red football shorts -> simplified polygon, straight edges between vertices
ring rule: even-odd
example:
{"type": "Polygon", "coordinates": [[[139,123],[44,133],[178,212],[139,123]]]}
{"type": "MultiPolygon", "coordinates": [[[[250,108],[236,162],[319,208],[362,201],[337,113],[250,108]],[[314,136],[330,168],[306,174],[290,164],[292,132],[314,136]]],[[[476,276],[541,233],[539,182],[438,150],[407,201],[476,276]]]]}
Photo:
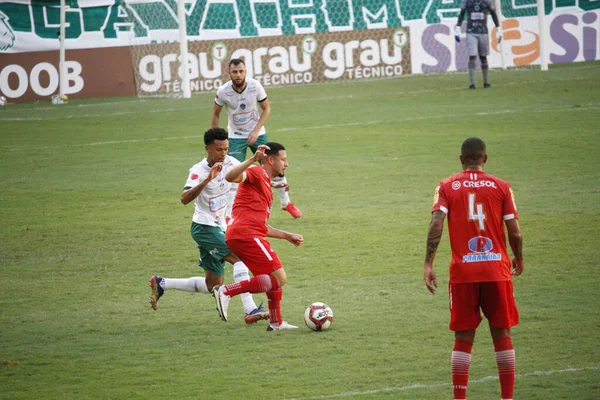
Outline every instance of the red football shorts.
{"type": "Polygon", "coordinates": [[[276,253],[272,250],[269,242],[262,238],[255,237],[250,239],[232,239],[226,241],[228,247],[239,259],[245,263],[254,276],[265,274],[269,274],[283,267],[279,258],[276,253]]]}
{"type": "Polygon", "coordinates": [[[460,331],[475,330],[479,325],[482,319],[480,310],[482,311],[491,326],[498,328],[510,328],[518,324],[519,320],[519,316],[514,298],[513,285],[512,281],[500,281],[498,282],[464,283],[452,284],[449,285],[450,312],[451,316],[449,328],[453,331],[460,331]]]}

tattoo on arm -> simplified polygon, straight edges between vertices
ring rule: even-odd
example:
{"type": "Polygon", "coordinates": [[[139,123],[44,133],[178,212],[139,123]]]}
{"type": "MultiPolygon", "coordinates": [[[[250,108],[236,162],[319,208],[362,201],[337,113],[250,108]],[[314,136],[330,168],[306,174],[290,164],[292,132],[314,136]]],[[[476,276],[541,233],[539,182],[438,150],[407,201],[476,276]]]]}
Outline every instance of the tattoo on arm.
{"type": "Polygon", "coordinates": [[[441,240],[443,231],[443,222],[446,214],[438,210],[433,213],[428,232],[427,239],[427,247],[425,261],[432,263],[435,257],[436,252],[439,244],[441,240]]]}

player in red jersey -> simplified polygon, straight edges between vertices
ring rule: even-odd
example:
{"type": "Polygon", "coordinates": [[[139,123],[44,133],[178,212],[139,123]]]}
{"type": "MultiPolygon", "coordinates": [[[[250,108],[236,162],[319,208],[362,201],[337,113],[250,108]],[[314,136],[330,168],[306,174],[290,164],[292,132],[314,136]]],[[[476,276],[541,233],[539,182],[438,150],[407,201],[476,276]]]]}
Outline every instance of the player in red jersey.
{"type": "Polygon", "coordinates": [[[431,220],[428,233],[426,255],[424,265],[424,280],[428,290],[435,295],[437,280],[433,265],[435,255],[442,236],[444,220],[448,215],[449,234],[452,253],[449,288],[451,320],[450,329],[455,332],[455,341],[452,356],[452,376],[455,399],[466,399],[472,346],[477,328],[482,319],[480,309],[487,318],[493,340],[501,387],[501,400],[513,399],[515,372],[515,355],[511,337],[511,327],[518,325],[519,317],[513,294],[512,275],[519,275],[523,272],[522,239],[518,221],[518,215],[512,190],[508,183],[483,171],[483,167],[488,158],[485,144],[480,138],[472,137],[465,140],[462,145],[460,159],[463,171],[440,182],[435,191],[431,220]],[[504,224],[507,230],[510,246],[514,256],[511,262],[507,251],[504,224]]]}
{"type": "Polygon", "coordinates": [[[280,143],[270,142],[259,146],[252,157],[229,170],[224,178],[228,181],[240,183],[233,207],[233,214],[226,233],[226,241],[228,248],[244,262],[254,275],[251,279],[224,286],[215,286],[214,294],[220,316],[224,321],[228,321],[227,310],[231,297],[247,292],[252,293],[266,293],[268,299],[270,320],[268,331],[298,328],[282,320],[280,305],[282,297],[282,287],[286,280],[286,273],[278,257],[265,237],[285,239],[297,246],[303,243],[303,236],[276,229],[268,225],[273,199],[270,182],[274,178],[283,175],[288,165],[286,150],[280,143]],[[254,165],[257,160],[262,165],[254,165]]]}

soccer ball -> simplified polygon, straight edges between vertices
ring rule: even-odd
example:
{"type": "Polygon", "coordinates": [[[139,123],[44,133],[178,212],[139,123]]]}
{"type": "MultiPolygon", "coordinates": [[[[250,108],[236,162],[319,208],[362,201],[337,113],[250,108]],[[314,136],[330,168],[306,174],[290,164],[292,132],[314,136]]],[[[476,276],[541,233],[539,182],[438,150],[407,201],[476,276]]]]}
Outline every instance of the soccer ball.
{"type": "Polygon", "coordinates": [[[315,302],[309,306],[306,310],[304,314],[305,323],[311,330],[316,331],[323,331],[329,329],[333,322],[333,313],[330,307],[325,304],[321,302],[315,302]]]}
{"type": "Polygon", "coordinates": [[[0,107],[2,107],[6,105],[7,105],[8,101],[4,96],[0,96],[0,107]]]}
{"type": "Polygon", "coordinates": [[[53,95],[51,98],[51,103],[57,105],[64,104],[68,103],[68,96],[66,95],[60,95],[56,94],[58,95],[53,95]]]}

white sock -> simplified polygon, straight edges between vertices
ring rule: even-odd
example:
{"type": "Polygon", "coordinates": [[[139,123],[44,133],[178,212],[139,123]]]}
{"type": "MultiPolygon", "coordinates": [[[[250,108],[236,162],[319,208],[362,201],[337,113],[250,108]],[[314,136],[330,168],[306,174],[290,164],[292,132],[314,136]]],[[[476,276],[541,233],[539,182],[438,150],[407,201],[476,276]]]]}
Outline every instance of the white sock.
{"type": "Polygon", "coordinates": [[[209,294],[204,277],[194,277],[187,279],[171,279],[163,278],[161,286],[164,290],[172,289],[190,292],[199,292],[209,294]]]}
{"type": "MultiPolygon", "coordinates": [[[[281,188],[277,188],[278,193],[280,202],[281,208],[285,208],[290,202],[289,192],[285,190],[284,186],[281,188]]],[[[287,181],[285,177],[277,177],[272,179],[272,185],[276,186],[280,184],[287,184],[287,181]]]]}
{"type": "Polygon", "coordinates": [[[232,207],[237,193],[238,185],[239,184],[236,183],[232,184],[229,192],[228,193],[227,206],[225,216],[231,218],[232,216],[232,207]]]}
{"type": "MultiPolygon", "coordinates": [[[[238,283],[242,281],[250,279],[248,267],[241,261],[237,261],[233,266],[233,274],[234,282],[238,283]]],[[[242,301],[245,313],[249,313],[257,307],[254,301],[251,293],[244,293],[240,295],[242,301]]]]}

